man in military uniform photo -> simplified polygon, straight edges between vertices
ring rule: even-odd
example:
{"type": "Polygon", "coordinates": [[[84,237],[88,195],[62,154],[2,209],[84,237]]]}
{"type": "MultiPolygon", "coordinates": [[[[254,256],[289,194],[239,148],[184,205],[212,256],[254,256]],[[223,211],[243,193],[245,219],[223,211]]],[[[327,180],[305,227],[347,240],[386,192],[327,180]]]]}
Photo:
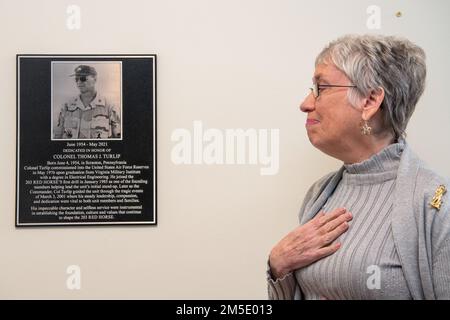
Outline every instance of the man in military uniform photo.
{"type": "Polygon", "coordinates": [[[96,89],[97,72],[94,67],[87,65],[80,65],[75,68],[75,73],[69,76],[74,78],[80,94],[63,103],[54,132],[54,139],[100,139],[121,138],[121,133],[120,114],[112,103],[103,96],[99,95],[96,89]]]}

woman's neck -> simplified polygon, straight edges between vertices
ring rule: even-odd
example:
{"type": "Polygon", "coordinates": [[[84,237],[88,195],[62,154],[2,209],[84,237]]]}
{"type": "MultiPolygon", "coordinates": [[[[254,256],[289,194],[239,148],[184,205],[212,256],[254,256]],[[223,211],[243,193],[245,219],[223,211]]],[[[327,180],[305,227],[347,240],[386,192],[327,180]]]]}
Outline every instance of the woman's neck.
{"type": "Polygon", "coordinates": [[[379,152],[392,143],[396,142],[396,139],[390,134],[382,137],[370,136],[365,136],[363,140],[357,145],[350,149],[351,151],[347,153],[338,159],[342,160],[346,164],[350,164],[359,163],[368,159],[379,152]]]}

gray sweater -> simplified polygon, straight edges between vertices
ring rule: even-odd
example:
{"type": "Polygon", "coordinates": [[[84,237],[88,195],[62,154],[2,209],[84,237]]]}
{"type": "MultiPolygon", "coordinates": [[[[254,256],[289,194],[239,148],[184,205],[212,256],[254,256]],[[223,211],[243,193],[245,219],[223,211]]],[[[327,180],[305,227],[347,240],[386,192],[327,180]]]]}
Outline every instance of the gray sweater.
{"type": "Polygon", "coordinates": [[[376,298],[387,299],[450,299],[450,220],[449,191],[443,196],[441,210],[431,207],[430,203],[439,185],[450,186],[449,181],[430,170],[417,158],[405,142],[388,147],[370,159],[360,164],[342,167],[339,171],[328,175],[316,182],[309,190],[300,211],[300,223],[304,224],[311,219],[322,209],[330,210],[347,202],[357,211],[347,233],[342,236],[343,247],[333,255],[275,281],[268,274],[267,279],[270,299],[372,299],[376,298]],[[361,186],[358,193],[352,197],[347,195],[359,188],[348,186],[348,182],[361,186]],[[370,276],[376,280],[376,272],[380,272],[381,282],[371,282],[370,276]],[[358,174],[367,175],[362,178],[358,174]]]}

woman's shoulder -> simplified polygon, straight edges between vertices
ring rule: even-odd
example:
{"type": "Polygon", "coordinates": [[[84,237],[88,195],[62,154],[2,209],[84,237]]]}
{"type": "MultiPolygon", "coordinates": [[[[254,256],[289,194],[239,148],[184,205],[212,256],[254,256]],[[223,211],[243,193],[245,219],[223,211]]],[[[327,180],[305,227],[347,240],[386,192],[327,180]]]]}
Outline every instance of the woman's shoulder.
{"type": "Polygon", "coordinates": [[[436,195],[436,203],[439,203],[438,198],[441,199],[441,203],[446,202],[448,207],[448,201],[444,201],[449,198],[450,192],[446,191],[450,188],[450,179],[447,177],[437,172],[418,156],[409,148],[406,148],[402,157],[404,158],[403,163],[399,169],[401,178],[400,179],[402,183],[414,184],[414,196],[417,198],[422,198],[431,201],[436,195]]]}
{"type": "Polygon", "coordinates": [[[423,215],[418,221],[424,221],[428,227],[432,236],[433,247],[437,249],[449,238],[450,234],[450,179],[438,173],[432,169],[426,166],[421,166],[418,171],[415,189],[415,202],[418,207],[416,212],[423,215]]]}
{"type": "Polygon", "coordinates": [[[419,167],[415,189],[415,196],[419,203],[423,204],[425,208],[424,214],[429,215],[431,214],[434,218],[439,220],[438,224],[443,226],[446,225],[449,232],[450,230],[450,179],[440,174],[428,167],[419,167]]]}
{"type": "Polygon", "coordinates": [[[422,191],[423,195],[428,197],[433,196],[442,192],[442,197],[448,198],[449,194],[448,189],[450,186],[450,180],[449,178],[438,173],[432,169],[427,166],[421,166],[419,168],[416,183],[416,191],[422,191]]]}

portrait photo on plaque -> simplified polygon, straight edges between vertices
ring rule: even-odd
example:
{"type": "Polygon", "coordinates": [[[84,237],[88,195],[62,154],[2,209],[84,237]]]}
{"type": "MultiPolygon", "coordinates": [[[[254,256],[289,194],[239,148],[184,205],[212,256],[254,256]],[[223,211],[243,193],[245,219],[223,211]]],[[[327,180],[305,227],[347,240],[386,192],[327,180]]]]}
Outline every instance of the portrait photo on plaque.
{"type": "Polygon", "coordinates": [[[17,69],[17,127],[16,208],[15,227],[42,226],[101,225],[157,225],[156,128],[156,54],[142,55],[49,55],[18,54],[16,59],[17,69]]]}
{"type": "Polygon", "coordinates": [[[52,69],[52,139],[121,139],[122,133],[121,113],[122,105],[121,93],[122,89],[121,68],[121,61],[104,62],[82,61],[77,62],[53,61],[52,69]]]}

